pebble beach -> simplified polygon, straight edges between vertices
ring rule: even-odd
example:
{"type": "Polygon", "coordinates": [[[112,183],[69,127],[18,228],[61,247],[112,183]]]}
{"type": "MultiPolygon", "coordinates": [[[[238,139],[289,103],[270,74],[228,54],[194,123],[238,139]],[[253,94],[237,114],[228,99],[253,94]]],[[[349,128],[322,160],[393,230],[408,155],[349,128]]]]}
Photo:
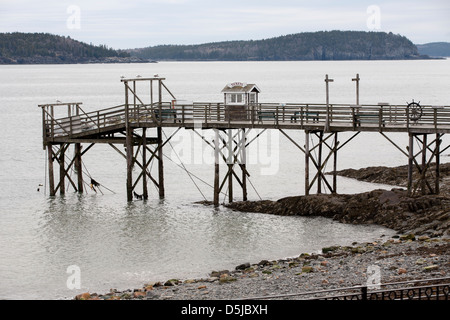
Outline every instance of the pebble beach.
{"type": "Polygon", "coordinates": [[[320,254],[303,253],[298,256],[279,260],[265,260],[238,265],[234,270],[216,270],[211,272],[208,278],[196,279],[167,279],[167,281],[147,283],[142,287],[123,291],[112,289],[106,293],[83,293],[74,298],[78,300],[216,300],[267,299],[310,299],[318,296],[304,293],[367,285],[372,276],[370,270],[377,269],[381,284],[424,279],[437,279],[447,277],[450,269],[449,250],[450,238],[430,238],[426,236],[417,237],[411,233],[387,239],[383,237],[373,242],[359,243],[344,247],[334,246],[323,248],[320,254]]]}

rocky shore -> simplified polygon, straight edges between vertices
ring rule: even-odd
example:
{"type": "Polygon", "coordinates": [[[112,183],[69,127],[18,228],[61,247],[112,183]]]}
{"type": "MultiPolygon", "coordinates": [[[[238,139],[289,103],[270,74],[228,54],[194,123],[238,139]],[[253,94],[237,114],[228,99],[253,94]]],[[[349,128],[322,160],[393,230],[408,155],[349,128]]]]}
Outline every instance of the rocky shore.
{"type": "Polygon", "coordinates": [[[406,190],[395,188],[391,190],[383,190],[379,189],[364,193],[351,195],[345,194],[328,195],[322,194],[303,196],[288,197],[275,201],[266,200],[251,202],[236,202],[226,206],[238,211],[253,212],[281,215],[320,216],[331,218],[343,223],[362,224],[376,224],[393,229],[400,233],[412,233],[418,235],[427,235],[431,237],[449,237],[450,223],[450,198],[444,196],[428,195],[412,198],[408,197],[406,190]]]}
{"type": "MultiPolygon", "coordinates": [[[[440,164],[440,195],[418,195],[409,198],[405,187],[407,179],[407,166],[393,167],[372,167],[360,169],[348,169],[336,172],[339,175],[367,182],[398,186],[389,190],[379,189],[358,194],[316,194],[305,196],[286,197],[275,201],[264,200],[258,201],[234,202],[226,206],[239,211],[264,213],[282,215],[319,216],[328,217],[343,223],[364,224],[378,224],[395,230],[399,233],[412,233],[418,235],[427,235],[431,237],[450,237],[450,163],[440,164]]],[[[435,172],[431,168],[429,172],[435,172]]]]}
{"type": "Polygon", "coordinates": [[[278,260],[265,260],[255,263],[246,263],[239,265],[233,270],[212,271],[208,278],[198,279],[169,279],[163,282],[155,282],[144,284],[142,288],[120,291],[112,289],[106,294],[84,293],[74,297],[79,300],[212,300],[269,299],[307,299],[320,297],[320,294],[305,294],[316,291],[337,289],[367,285],[371,274],[369,270],[379,270],[379,279],[382,284],[424,279],[437,279],[449,276],[450,264],[448,254],[450,247],[450,239],[432,238],[425,236],[418,237],[408,234],[391,239],[378,239],[369,243],[356,243],[351,246],[334,246],[323,248],[321,254],[313,254],[303,253],[296,257],[278,260]]]}
{"type": "MultiPolygon", "coordinates": [[[[86,293],[78,295],[74,299],[87,300],[120,299],[143,300],[193,300],[242,299],[264,297],[271,299],[279,299],[275,296],[283,295],[282,299],[308,299],[316,296],[298,294],[321,290],[327,290],[366,285],[369,277],[369,268],[378,267],[381,283],[448,277],[450,270],[449,250],[450,246],[450,198],[448,194],[448,169],[442,170],[443,192],[439,195],[425,195],[409,198],[404,189],[378,190],[352,195],[316,195],[289,197],[274,201],[258,201],[236,202],[226,206],[239,211],[284,215],[323,216],[345,223],[376,224],[396,230],[399,234],[390,239],[381,238],[369,243],[355,243],[349,247],[331,246],[323,249],[320,254],[303,253],[296,257],[278,260],[265,260],[258,262],[249,262],[236,266],[235,270],[212,271],[209,277],[204,279],[171,279],[161,282],[146,283],[142,288],[120,291],[113,289],[106,294],[86,293]]],[[[368,181],[369,177],[377,177],[373,182],[402,186],[403,181],[396,178],[404,173],[404,167],[392,168],[377,167],[358,170],[348,170],[339,173],[350,177],[368,181]],[[380,174],[387,171],[391,174],[380,174]]]]}

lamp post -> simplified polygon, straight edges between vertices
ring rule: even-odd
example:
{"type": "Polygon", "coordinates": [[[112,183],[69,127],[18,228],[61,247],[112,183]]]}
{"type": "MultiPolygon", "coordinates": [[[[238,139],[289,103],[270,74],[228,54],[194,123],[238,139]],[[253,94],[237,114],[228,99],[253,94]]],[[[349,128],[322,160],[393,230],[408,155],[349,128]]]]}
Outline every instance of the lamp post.
{"type": "Polygon", "coordinates": [[[359,83],[360,79],[359,74],[356,74],[356,78],[351,78],[353,79],[351,80],[356,82],[356,106],[359,106],[359,83]]]}
{"type": "Polygon", "coordinates": [[[327,73],[325,79],[326,87],[326,121],[325,125],[324,132],[328,132],[330,131],[329,124],[329,116],[330,118],[329,111],[329,82],[333,82],[335,80],[329,78],[327,73]]]}

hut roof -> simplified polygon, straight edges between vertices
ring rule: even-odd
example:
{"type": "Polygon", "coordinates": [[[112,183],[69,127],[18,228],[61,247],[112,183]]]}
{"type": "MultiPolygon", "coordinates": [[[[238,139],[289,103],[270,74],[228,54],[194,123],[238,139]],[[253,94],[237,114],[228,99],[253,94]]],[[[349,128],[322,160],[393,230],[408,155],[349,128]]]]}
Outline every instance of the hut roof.
{"type": "Polygon", "coordinates": [[[254,84],[251,84],[236,82],[227,85],[222,91],[224,93],[241,93],[256,92],[260,93],[261,92],[259,88],[254,84]]]}

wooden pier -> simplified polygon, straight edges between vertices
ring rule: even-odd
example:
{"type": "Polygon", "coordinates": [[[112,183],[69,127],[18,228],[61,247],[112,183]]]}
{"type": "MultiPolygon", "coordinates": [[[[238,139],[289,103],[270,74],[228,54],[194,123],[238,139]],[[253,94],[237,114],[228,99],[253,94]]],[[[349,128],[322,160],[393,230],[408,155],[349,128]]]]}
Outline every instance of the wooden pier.
{"type": "MultiPolygon", "coordinates": [[[[163,148],[181,128],[209,130],[214,130],[214,141],[208,141],[203,137],[206,143],[214,149],[215,162],[214,171],[214,204],[219,205],[219,193],[226,187],[229,201],[233,202],[233,181],[237,181],[243,192],[243,199],[247,200],[247,185],[246,152],[248,132],[252,129],[278,130],[305,154],[305,194],[311,193],[315,184],[319,193],[323,192],[322,184],[332,193],[337,193],[336,170],[338,151],[361,132],[380,134],[397,147],[407,157],[409,166],[408,191],[410,195],[430,193],[439,194],[439,168],[440,156],[449,146],[441,146],[442,136],[450,131],[450,106],[427,106],[414,102],[403,105],[392,105],[385,103],[370,105],[360,105],[358,88],[359,74],[355,79],[357,86],[357,104],[330,104],[328,94],[328,83],[334,81],[325,77],[327,104],[303,103],[260,103],[255,99],[246,101],[238,116],[233,116],[233,109],[224,102],[190,102],[177,100],[164,83],[165,78],[158,77],[123,79],[125,98],[123,104],[91,112],[84,112],[82,102],[42,104],[42,124],[44,149],[48,151],[48,178],[50,195],[64,194],[66,178],[75,191],[83,192],[82,156],[96,143],[108,144],[125,158],[127,171],[127,200],[132,201],[138,183],[142,183],[142,199],[148,199],[147,184],[149,180],[158,188],[161,199],[165,196],[163,148]],[[408,134],[409,144],[405,151],[387,136],[396,132],[408,134]],[[288,134],[293,130],[302,130],[306,133],[305,145],[301,146],[288,134]],[[333,162],[333,176],[330,182],[324,174],[324,168],[331,158],[333,162]],[[148,169],[153,160],[158,162],[158,177],[153,177],[148,169]],[[226,175],[220,180],[219,158],[227,163],[226,175]],[[347,141],[339,141],[338,134],[343,132],[354,132],[347,141]],[[172,135],[163,139],[162,128],[175,128],[172,135]],[[434,181],[428,181],[426,173],[432,169],[432,162],[435,166],[434,181]],[[75,151],[72,159],[66,160],[68,147],[74,144],[75,151]],[[59,164],[59,182],[55,184],[54,161],[59,164]],[[77,171],[77,181],[73,181],[68,172],[73,167],[77,171]],[[133,168],[137,165],[141,171],[137,177],[133,177],[133,168]],[[418,181],[413,181],[413,170],[418,170],[420,177],[418,181]],[[421,144],[421,149],[414,151],[414,139],[421,144]],[[310,153],[317,148],[318,158],[313,158],[310,153]],[[163,92],[170,97],[170,101],[163,101],[163,92]],[[63,109],[68,111],[64,116],[56,116],[63,109]],[[149,137],[150,129],[157,132],[149,137]],[[117,145],[126,147],[123,152],[117,145]],[[240,169],[240,176],[236,170],[238,165],[240,169]]],[[[90,183],[95,186],[96,181],[91,179],[90,183]]]]}

